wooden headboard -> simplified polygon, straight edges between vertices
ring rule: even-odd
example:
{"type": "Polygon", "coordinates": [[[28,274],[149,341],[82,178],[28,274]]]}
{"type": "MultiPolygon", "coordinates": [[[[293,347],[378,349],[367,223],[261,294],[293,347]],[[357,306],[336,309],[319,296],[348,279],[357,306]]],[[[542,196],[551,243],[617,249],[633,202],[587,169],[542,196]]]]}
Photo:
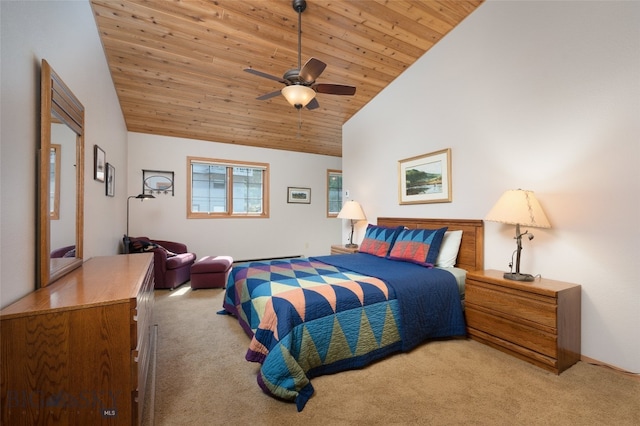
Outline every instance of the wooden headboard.
{"type": "Polygon", "coordinates": [[[436,219],[414,218],[399,218],[379,217],[377,221],[377,225],[389,227],[404,226],[410,229],[437,229],[447,226],[449,231],[458,230],[463,231],[461,244],[457,260],[456,266],[463,269],[470,271],[480,270],[484,269],[484,224],[482,220],[464,219],[436,219]]]}

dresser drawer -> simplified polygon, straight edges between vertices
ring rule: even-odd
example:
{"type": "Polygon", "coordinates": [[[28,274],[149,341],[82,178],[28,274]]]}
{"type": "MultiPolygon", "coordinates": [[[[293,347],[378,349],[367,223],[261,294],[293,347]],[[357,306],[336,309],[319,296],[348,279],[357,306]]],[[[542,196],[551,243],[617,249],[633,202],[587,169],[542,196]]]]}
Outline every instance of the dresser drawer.
{"type": "Polygon", "coordinates": [[[492,311],[497,315],[504,315],[511,318],[521,318],[525,323],[529,322],[548,327],[550,332],[555,330],[557,326],[556,322],[557,314],[557,306],[555,298],[534,294],[512,289],[506,289],[502,287],[473,280],[468,280],[465,290],[465,299],[466,303],[477,305],[492,311]]]}
{"type": "Polygon", "coordinates": [[[550,333],[539,328],[529,326],[523,323],[515,322],[476,308],[472,304],[467,304],[465,310],[468,326],[504,340],[553,358],[557,358],[558,352],[557,337],[554,333],[550,333]]]}

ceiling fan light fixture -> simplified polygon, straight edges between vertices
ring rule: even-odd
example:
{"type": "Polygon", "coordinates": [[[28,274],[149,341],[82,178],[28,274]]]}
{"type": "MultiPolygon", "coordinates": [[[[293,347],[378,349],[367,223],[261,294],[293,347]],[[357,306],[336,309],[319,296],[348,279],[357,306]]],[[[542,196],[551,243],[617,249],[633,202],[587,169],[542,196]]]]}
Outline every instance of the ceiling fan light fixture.
{"type": "Polygon", "coordinates": [[[310,102],[315,98],[316,92],[310,87],[298,84],[295,84],[284,87],[281,91],[282,94],[291,105],[299,109],[306,106],[310,102]]]}

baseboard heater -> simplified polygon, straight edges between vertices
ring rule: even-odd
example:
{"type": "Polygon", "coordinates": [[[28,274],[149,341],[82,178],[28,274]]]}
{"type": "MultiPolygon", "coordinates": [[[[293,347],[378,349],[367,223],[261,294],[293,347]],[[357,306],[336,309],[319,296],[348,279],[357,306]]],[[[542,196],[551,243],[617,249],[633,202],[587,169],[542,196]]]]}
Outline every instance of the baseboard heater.
{"type": "Polygon", "coordinates": [[[290,255],[288,256],[273,257],[261,258],[250,259],[240,260],[234,260],[233,264],[234,263],[256,262],[266,261],[277,260],[291,259],[296,258],[300,258],[304,256],[300,255],[290,255]]]}

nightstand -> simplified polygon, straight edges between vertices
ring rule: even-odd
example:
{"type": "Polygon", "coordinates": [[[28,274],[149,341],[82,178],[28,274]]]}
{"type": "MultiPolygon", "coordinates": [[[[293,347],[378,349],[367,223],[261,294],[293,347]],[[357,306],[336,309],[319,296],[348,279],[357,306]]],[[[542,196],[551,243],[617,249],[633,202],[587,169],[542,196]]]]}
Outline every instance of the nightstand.
{"type": "Polygon", "coordinates": [[[467,331],[471,338],[557,374],[567,369],[580,359],[581,339],[581,285],[539,278],[532,282],[522,282],[503,279],[503,272],[492,270],[469,272],[466,277],[465,296],[465,316],[467,324],[467,331]]]}
{"type": "Polygon", "coordinates": [[[358,252],[358,247],[354,248],[350,248],[346,247],[343,245],[332,245],[331,248],[331,255],[338,254],[353,254],[358,252]]]}

